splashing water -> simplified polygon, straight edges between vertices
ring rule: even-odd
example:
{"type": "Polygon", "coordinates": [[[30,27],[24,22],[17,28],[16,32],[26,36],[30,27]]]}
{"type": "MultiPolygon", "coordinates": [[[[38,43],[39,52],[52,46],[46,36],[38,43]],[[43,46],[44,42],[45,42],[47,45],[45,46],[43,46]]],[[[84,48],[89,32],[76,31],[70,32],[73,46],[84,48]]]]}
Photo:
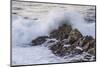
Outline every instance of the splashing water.
{"type": "MultiPolygon", "coordinates": [[[[38,20],[33,20],[25,19],[21,16],[15,15],[13,15],[12,22],[12,42],[13,54],[12,52],[13,64],[17,65],[16,64],[20,65],[18,64],[33,64],[50,63],[54,63],[65,62],[66,60],[62,58],[57,57],[53,54],[52,53],[48,48],[43,46],[27,47],[22,47],[20,46],[28,45],[29,45],[29,44],[32,40],[33,39],[39,36],[49,35],[49,32],[53,30],[58,28],[58,27],[64,23],[72,25],[73,28],[77,28],[83,35],[90,35],[94,37],[95,39],[95,23],[86,23],[84,20],[83,16],[79,13],[75,11],[70,10],[66,11],[61,9],[55,9],[57,10],[53,10],[49,12],[47,16],[44,16],[38,20]]],[[[68,61],[70,59],[69,57],[68,61]]]]}

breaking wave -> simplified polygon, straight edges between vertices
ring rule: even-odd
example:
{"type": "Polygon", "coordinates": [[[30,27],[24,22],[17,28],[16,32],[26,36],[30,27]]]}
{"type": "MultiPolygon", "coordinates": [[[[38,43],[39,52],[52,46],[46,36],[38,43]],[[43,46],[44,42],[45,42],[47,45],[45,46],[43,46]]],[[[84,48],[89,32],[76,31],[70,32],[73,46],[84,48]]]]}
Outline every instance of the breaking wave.
{"type": "Polygon", "coordinates": [[[86,21],[84,19],[83,15],[82,15],[78,12],[70,10],[66,11],[61,9],[55,9],[57,10],[53,10],[48,13],[48,15],[44,16],[41,18],[37,20],[33,20],[25,19],[22,17],[17,15],[13,15],[12,22],[12,35],[13,39],[12,40],[14,41],[12,41],[14,45],[19,45],[19,46],[27,44],[29,44],[31,40],[39,36],[48,35],[50,31],[51,31],[58,28],[59,26],[65,23],[65,24],[69,24],[72,25],[73,28],[77,28],[83,35],[90,35],[94,37],[95,39],[95,22],[93,23],[86,23],[86,21]]]}

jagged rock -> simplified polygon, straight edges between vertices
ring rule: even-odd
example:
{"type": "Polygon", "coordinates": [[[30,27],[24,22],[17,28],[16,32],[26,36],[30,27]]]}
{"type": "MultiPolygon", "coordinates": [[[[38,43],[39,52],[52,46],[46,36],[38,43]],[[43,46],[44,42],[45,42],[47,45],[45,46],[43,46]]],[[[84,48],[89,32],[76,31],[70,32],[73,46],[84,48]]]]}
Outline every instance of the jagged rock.
{"type": "Polygon", "coordinates": [[[72,45],[77,46],[83,47],[81,48],[85,51],[87,51],[92,48],[95,48],[95,38],[94,40],[92,36],[85,36],[80,38],[77,40],[77,41],[72,44],[72,45]]]}
{"type": "Polygon", "coordinates": [[[65,47],[65,48],[68,54],[69,53],[73,53],[71,51],[76,47],[72,45],[68,47],[65,47]]]}
{"type": "Polygon", "coordinates": [[[82,46],[84,46],[86,43],[91,41],[94,40],[92,36],[84,36],[82,40],[83,42],[82,46]]]}
{"type": "Polygon", "coordinates": [[[72,47],[64,47],[64,44],[61,42],[57,42],[57,43],[51,46],[50,49],[50,51],[51,49],[53,53],[58,56],[65,56],[67,54],[65,53],[70,53],[70,51],[74,48],[72,47]]]}
{"type": "Polygon", "coordinates": [[[61,56],[65,53],[63,53],[64,48],[63,50],[63,44],[61,42],[57,42],[57,43],[51,46],[50,49],[50,51],[51,49],[53,53],[57,55],[61,56]]]}
{"type": "Polygon", "coordinates": [[[72,45],[82,47],[79,45],[82,45],[82,40],[81,42],[82,37],[80,38],[73,43],[72,45]]]}
{"type": "Polygon", "coordinates": [[[32,41],[32,46],[40,45],[44,43],[45,42],[47,38],[50,38],[47,36],[41,36],[33,40],[32,41]]]}
{"type": "Polygon", "coordinates": [[[92,40],[88,43],[90,43],[89,49],[94,48],[96,48],[96,43],[94,38],[93,40],[92,40]]]}
{"type": "Polygon", "coordinates": [[[92,48],[95,48],[95,41],[92,36],[87,36],[83,37],[83,39],[79,42],[81,42],[80,46],[85,50],[83,51],[87,51],[92,48]]]}
{"type": "Polygon", "coordinates": [[[88,50],[90,45],[89,42],[87,43],[82,47],[84,51],[87,51],[88,50]]]}
{"type": "Polygon", "coordinates": [[[51,37],[47,38],[44,44],[43,43],[44,46],[49,48],[50,47],[58,42],[60,42],[54,38],[49,38],[51,37]]]}
{"type": "Polygon", "coordinates": [[[59,30],[54,30],[50,33],[50,37],[55,38],[59,40],[65,39],[69,37],[68,36],[70,32],[72,29],[71,25],[68,25],[64,24],[57,29],[59,30]]]}
{"type": "Polygon", "coordinates": [[[68,39],[70,44],[72,44],[78,40],[78,39],[82,37],[82,34],[76,29],[72,30],[69,34],[68,39]]]}
{"type": "Polygon", "coordinates": [[[83,50],[81,47],[79,47],[75,46],[77,47],[72,50],[72,54],[77,55],[78,54],[82,54],[83,50]]]}
{"type": "MultiPolygon", "coordinates": [[[[78,29],[72,29],[71,25],[62,24],[64,25],[61,26],[57,29],[52,31],[49,36],[41,36],[33,40],[32,39],[32,44],[33,46],[38,45],[40,45],[44,43],[46,47],[48,47],[55,55],[60,56],[70,55],[70,53],[72,57],[73,56],[81,54],[85,52],[87,53],[88,52],[90,54],[95,55],[95,47],[96,49],[95,44],[95,39],[91,36],[83,36],[78,29]]],[[[88,61],[86,60],[80,60],[83,61],[88,61]]],[[[85,59],[88,59],[86,56],[85,59]]]]}
{"type": "Polygon", "coordinates": [[[69,44],[69,40],[68,39],[64,39],[61,41],[65,44],[69,44]]]}
{"type": "Polygon", "coordinates": [[[95,56],[96,53],[95,48],[92,48],[87,51],[90,55],[91,54],[95,56]]]}
{"type": "Polygon", "coordinates": [[[49,47],[50,49],[53,53],[56,54],[57,56],[65,56],[67,54],[73,53],[73,54],[80,54],[82,52],[82,50],[76,48],[76,46],[73,46],[73,45],[69,46],[66,47],[66,44],[64,44],[62,41],[58,42],[50,47],[49,47]],[[76,48],[76,49],[75,49],[76,48]]]}

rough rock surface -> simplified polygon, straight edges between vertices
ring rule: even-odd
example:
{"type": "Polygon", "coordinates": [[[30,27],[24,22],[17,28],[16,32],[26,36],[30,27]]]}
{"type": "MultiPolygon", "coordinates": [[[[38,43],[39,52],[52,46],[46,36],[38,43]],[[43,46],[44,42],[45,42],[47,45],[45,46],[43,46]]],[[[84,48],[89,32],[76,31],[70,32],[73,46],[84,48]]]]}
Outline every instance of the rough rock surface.
{"type": "Polygon", "coordinates": [[[57,56],[62,57],[70,55],[70,57],[73,57],[74,56],[83,54],[85,52],[89,54],[90,55],[83,56],[85,57],[83,58],[87,60],[79,59],[81,60],[74,60],[77,61],[90,61],[91,55],[95,57],[96,51],[95,52],[96,46],[95,39],[91,36],[83,36],[79,30],[77,29],[72,29],[71,25],[62,24],[64,25],[61,26],[57,29],[52,31],[49,36],[43,36],[39,37],[34,40],[32,40],[32,44],[33,46],[38,45],[40,45],[44,43],[49,44],[46,46],[50,46],[48,47],[52,52],[53,53],[57,56]],[[55,39],[57,40],[52,40],[55,39]]]}
{"type": "Polygon", "coordinates": [[[55,38],[59,40],[62,40],[68,38],[69,34],[72,29],[71,25],[62,24],[64,25],[60,26],[57,30],[53,30],[50,34],[50,37],[55,38]]]}
{"type": "Polygon", "coordinates": [[[48,37],[49,36],[41,36],[33,40],[32,41],[32,46],[40,45],[44,43],[48,37]]]}

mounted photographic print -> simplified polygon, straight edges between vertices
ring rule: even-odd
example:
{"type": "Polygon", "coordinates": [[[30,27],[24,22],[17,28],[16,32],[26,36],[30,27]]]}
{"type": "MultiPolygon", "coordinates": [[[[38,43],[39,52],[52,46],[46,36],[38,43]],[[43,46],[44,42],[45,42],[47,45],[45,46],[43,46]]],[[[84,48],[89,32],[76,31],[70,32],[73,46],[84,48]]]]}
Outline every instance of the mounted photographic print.
{"type": "Polygon", "coordinates": [[[12,0],[11,3],[11,66],[18,66],[33,65],[52,64],[68,63],[87,62],[91,62],[96,61],[96,6],[94,5],[87,5],[75,4],[57,3],[42,2],[28,1],[24,1],[12,0]]]}

